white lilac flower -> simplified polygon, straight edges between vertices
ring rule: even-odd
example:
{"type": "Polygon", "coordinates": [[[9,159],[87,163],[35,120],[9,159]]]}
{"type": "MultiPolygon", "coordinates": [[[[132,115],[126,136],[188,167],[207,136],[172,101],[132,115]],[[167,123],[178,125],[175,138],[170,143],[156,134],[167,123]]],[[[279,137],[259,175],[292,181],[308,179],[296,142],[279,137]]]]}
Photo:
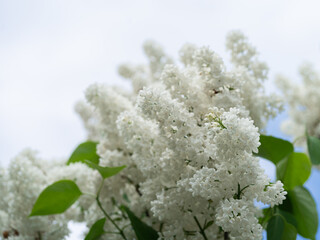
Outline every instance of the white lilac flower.
{"type": "Polygon", "coordinates": [[[225,230],[223,231],[229,232],[231,237],[238,239],[244,239],[253,240],[262,239],[262,230],[263,230],[256,217],[255,214],[256,209],[253,204],[248,204],[248,200],[245,198],[240,199],[227,199],[221,202],[218,206],[216,216],[215,215],[217,224],[221,226],[225,230]]]}
{"type": "Polygon", "coordinates": [[[98,141],[99,139],[99,134],[98,127],[99,127],[97,118],[99,118],[95,115],[98,115],[94,112],[94,108],[85,102],[83,101],[78,101],[75,106],[75,110],[76,112],[81,118],[83,122],[83,124],[87,133],[87,138],[90,140],[94,141],[98,141]]]}
{"type": "Polygon", "coordinates": [[[267,120],[275,115],[280,108],[279,100],[264,94],[262,82],[267,78],[267,66],[259,61],[255,49],[241,33],[235,32],[228,35],[227,46],[231,53],[231,58],[234,68],[228,71],[221,57],[207,47],[200,48],[190,44],[184,46],[179,53],[183,67],[173,63],[170,57],[166,56],[160,46],[150,42],[145,43],[144,48],[149,61],[148,65],[122,65],[119,69],[120,75],[133,81],[133,94],[125,96],[104,86],[94,85],[89,88],[86,95],[89,102],[96,110],[100,135],[98,151],[103,164],[110,166],[127,165],[127,169],[119,176],[115,176],[104,188],[109,194],[102,195],[105,207],[111,210],[110,194],[121,203],[120,193],[132,190],[132,198],[131,209],[138,215],[148,212],[144,220],[156,227],[162,225],[161,235],[167,239],[201,239],[198,223],[202,225],[209,221],[215,222],[206,230],[210,240],[222,238],[221,229],[232,237],[239,239],[259,239],[262,235],[262,229],[257,220],[257,209],[253,206],[256,200],[272,205],[281,204],[286,193],[281,183],[271,184],[269,179],[259,165],[259,160],[251,154],[257,151],[259,144],[259,132],[265,125],[267,120]],[[236,216],[232,216],[232,208],[236,216]]]}
{"type": "Polygon", "coordinates": [[[300,75],[302,79],[302,83],[298,85],[293,83],[283,76],[279,76],[277,79],[277,83],[283,94],[287,102],[288,106],[288,110],[289,118],[282,123],[281,129],[286,133],[298,140],[297,143],[301,145],[304,141],[299,141],[306,131],[312,136],[320,138],[320,107],[319,109],[320,96],[319,92],[320,86],[320,76],[310,64],[305,64],[300,67],[300,75]]]}
{"type": "MultiPolygon", "coordinates": [[[[231,53],[232,70],[227,69],[221,57],[208,47],[199,47],[189,44],[184,46],[179,53],[182,64],[177,64],[167,56],[159,45],[149,41],[143,46],[149,62],[145,65],[124,64],[119,69],[119,74],[132,81],[133,91],[128,93],[115,88],[94,84],[87,89],[86,96],[90,106],[79,103],[77,109],[88,132],[88,138],[99,142],[97,149],[101,166],[127,166],[122,172],[106,180],[101,190],[100,199],[105,210],[116,216],[122,215],[117,206],[125,203],[138,216],[143,216],[144,221],[155,228],[164,239],[202,239],[202,234],[199,227],[211,223],[205,231],[208,239],[223,239],[223,235],[227,234],[238,239],[261,239],[262,229],[257,220],[257,210],[254,206],[254,201],[261,201],[272,206],[282,203],[286,193],[281,183],[270,184],[270,180],[259,165],[259,160],[251,154],[257,151],[259,144],[259,131],[263,130],[268,119],[274,116],[281,107],[277,98],[268,96],[264,93],[262,82],[267,78],[267,66],[259,60],[256,50],[240,32],[232,32],[227,39],[227,47],[231,53]]],[[[7,174],[0,173],[0,180],[5,177],[10,184],[2,186],[0,181],[0,191],[7,195],[5,201],[0,200],[0,207],[9,205],[7,211],[0,211],[0,222],[9,222],[5,229],[14,226],[21,228],[21,234],[28,236],[34,233],[34,229],[45,229],[44,232],[49,232],[47,227],[50,223],[50,231],[54,231],[55,225],[47,218],[26,219],[26,209],[21,211],[19,207],[23,200],[30,206],[47,183],[62,178],[75,180],[83,192],[93,193],[97,190],[99,178],[96,172],[79,163],[68,166],[57,165],[45,167],[31,153],[24,153],[13,162],[7,174]],[[26,229],[21,226],[21,221],[32,221],[33,226],[26,229]],[[26,178],[30,184],[24,187],[26,178]]],[[[89,227],[102,216],[96,203],[91,198],[83,198],[72,208],[55,220],[55,224],[65,221],[72,216],[78,220],[85,220],[89,227]]],[[[128,226],[129,220],[120,217],[119,227],[128,226]]],[[[125,231],[130,240],[134,238],[134,231],[127,227],[125,231]]],[[[105,231],[115,231],[114,226],[107,221],[105,231]]],[[[62,239],[68,232],[64,227],[59,236],[52,239],[62,239]]],[[[118,235],[107,235],[102,239],[119,239],[118,235]]]]}
{"type": "Polygon", "coordinates": [[[39,238],[49,240],[63,239],[68,235],[69,231],[67,225],[67,220],[64,215],[37,217],[28,217],[37,198],[46,185],[49,185],[49,180],[47,174],[49,170],[46,166],[45,162],[36,155],[36,153],[30,150],[25,150],[12,160],[7,170],[1,174],[5,179],[6,190],[0,188],[1,192],[0,207],[1,205],[0,218],[0,233],[7,232],[9,239],[22,239],[33,240],[39,238]]]}

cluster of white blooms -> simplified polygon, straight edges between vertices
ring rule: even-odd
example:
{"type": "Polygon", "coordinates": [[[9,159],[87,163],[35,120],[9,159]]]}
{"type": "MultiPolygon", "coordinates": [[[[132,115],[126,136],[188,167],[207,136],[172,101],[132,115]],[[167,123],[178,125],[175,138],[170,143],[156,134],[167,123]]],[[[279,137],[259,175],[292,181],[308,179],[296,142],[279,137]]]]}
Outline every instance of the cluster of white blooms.
{"type": "Polygon", "coordinates": [[[282,126],[282,130],[286,133],[294,137],[298,140],[297,143],[301,144],[302,142],[298,138],[304,135],[307,130],[309,135],[320,138],[320,110],[319,106],[320,100],[320,96],[319,92],[320,86],[320,77],[319,75],[310,64],[303,64],[300,69],[300,74],[303,81],[301,85],[295,85],[285,77],[281,76],[277,77],[277,83],[279,87],[282,91],[287,101],[289,107],[288,111],[289,115],[289,119],[283,122],[282,126]]]}
{"type": "MultiPolygon", "coordinates": [[[[231,51],[232,61],[234,68],[228,71],[222,59],[208,47],[199,47],[189,44],[184,46],[180,52],[182,67],[173,63],[173,60],[165,55],[161,47],[151,42],[145,44],[144,49],[150,64],[135,66],[128,64],[120,66],[119,73],[124,77],[132,80],[134,93],[128,94],[112,88],[96,84],[89,87],[86,93],[86,97],[91,106],[88,111],[95,110],[94,115],[87,114],[84,107],[78,108],[92,137],[99,139],[98,152],[101,166],[114,166],[127,165],[126,169],[119,174],[105,181],[101,196],[103,206],[106,210],[115,214],[120,214],[115,205],[125,203],[139,216],[144,216],[143,220],[158,230],[162,239],[222,239],[227,235],[233,239],[262,239],[262,229],[257,220],[258,209],[254,206],[254,201],[261,201],[272,206],[282,203],[286,193],[281,182],[272,184],[259,164],[259,160],[251,154],[257,151],[259,144],[259,129],[263,128],[269,118],[274,116],[281,107],[280,101],[276,97],[264,95],[262,81],[266,79],[267,69],[266,65],[258,60],[256,50],[240,32],[232,32],[227,39],[227,48],[231,51]],[[89,121],[96,121],[93,126],[89,121]]],[[[96,204],[92,204],[84,214],[89,225],[101,217],[96,204]]],[[[105,239],[120,239],[119,235],[109,236],[105,239]]],[[[123,220],[119,225],[125,225],[127,220],[123,220]]],[[[113,227],[107,223],[109,230],[113,231],[113,227]]],[[[128,236],[133,233],[126,229],[128,236]]]]}
{"type": "MultiPolygon", "coordinates": [[[[128,64],[120,66],[119,73],[124,77],[132,81],[133,90],[131,94],[118,88],[95,84],[89,87],[86,92],[87,103],[79,102],[76,106],[76,110],[82,118],[90,140],[99,142],[97,152],[100,157],[99,165],[109,167],[126,165],[125,169],[118,174],[105,180],[100,193],[100,200],[103,207],[124,231],[128,239],[134,239],[135,235],[128,218],[124,217],[119,207],[121,204],[128,205],[132,211],[159,232],[160,239],[176,240],[185,239],[262,239],[262,228],[258,222],[259,209],[255,207],[255,201],[260,201],[271,206],[281,204],[286,195],[281,182],[271,183],[259,164],[259,159],[251,154],[258,151],[259,144],[259,131],[263,129],[269,118],[274,116],[281,108],[281,104],[277,97],[265,95],[262,83],[267,77],[267,66],[259,60],[256,50],[241,32],[232,32],[227,39],[227,48],[231,53],[232,70],[228,70],[220,56],[207,47],[200,47],[190,44],[185,44],[179,52],[181,64],[175,64],[172,58],[168,57],[159,45],[149,40],[143,47],[150,64],[137,66],[128,64]]],[[[39,240],[64,239],[68,233],[67,222],[71,219],[77,221],[86,221],[89,227],[103,216],[94,197],[89,195],[96,195],[102,180],[98,173],[83,163],[47,162],[37,157],[36,153],[26,150],[16,157],[5,171],[0,168],[0,231],[6,239],[20,240],[39,240]],[[64,214],[41,217],[28,217],[35,201],[45,187],[61,179],[74,180],[85,195],[64,214]]],[[[105,231],[116,232],[115,226],[110,221],[106,221],[105,231]]],[[[104,235],[102,239],[121,239],[119,234],[104,235]]]]}
{"type": "Polygon", "coordinates": [[[143,65],[136,66],[129,64],[124,64],[119,67],[118,71],[120,75],[126,78],[131,80],[133,89],[136,95],[143,87],[148,85],[156,81],[158,81],[161,75],[162,71],[166,64],[169,64],[173,62],[172,59],[165,54],[161,46],[154,42],[149,40],[145,43],[143,47],[145,54],[150,62],[147,66],[143,65]]]}
{"type": "Polygon", "coordinates": [[[88,139],[92,140],[93,141],[97,141],[99,140],[98,123],[96,113],[95,113],[93,108],[85,102],[83,101],[78,101],[75,106],[75,110],[79,115],[81,118],[83,122],[83,124],[86,130],[88,139]]]}
{"type": "Polygon", "coordinates": [[[227,199],[222,201],[217,209],[216,219],[216,223],[221,226],[223,226],[224,231],[231,232],[238,238],[243,239],[261,239],[262,226],[258,224],[258,220],[255,214],[257,210],[256,209],[253,204],[248,204],[248,200],[244,197],[241,199],[227,199]],[[247,227],[250,226],[250,228],[247,227]]]}
{"type": "Polygon", "coordinates": [[[241,97],[243,98],[243,105],[249,110],[251,118],[254,120],[254,124],[259,128],[263,128],[270,116],[275,117],[278,112],[282,110],[282,102],[276,94],[267,95],[264,93],[263,82],[267,79],[268,67],[264,62],[259,61],[256,49],[252,45],[248,43],[248,39],[240,32],[231,32],[227,38],[227,49],[229,49],[231,53],[231,60],[234,65],[240,69],[244,69],[243,78],[245,78],[241,93],[241,97]]]}
{"type": "Polygon", "coordinates": [[[12,160],[7,170],[1,173],[1,181],[4,185],[0,189],[1,194],[0,203],[0,231],[4,238],[15,240],[28,240],[43,239],[50,240],[63,239],[68,233],[67,223],[66,219],[61,216],[49,217],[36,217],[28,218],[34,203],[36,199],[48,182],[47,175],[45,168],[44,162],[36,156],[35,152],[29,150],[25,150],[12,160]]]}
{"type": "Polygon", "coordinates": [[[36,200],[43,189],[54,182],[63,179],[74,180],[83,192],[95,194],[97,182],[100,179],[97,173],[83,164],[77,163],[67,166],[64,162],[54,161],[45,161],[37,156],[36,152],[29,150],[25,150],[15,157],[11,162],[7,170],[0,169],[0,191],[1,195],[0,202],[0,232],[5,239],[20,240],[51,240],[64,239],[69,233],[68,224],[68,220],[83,221],[84,217],[81,209],[86,209],[91,206],[94,199],[86,196],[82,197],[79,202],[62,215],[45,216],[37,217],[28,217],[36,200]]]}

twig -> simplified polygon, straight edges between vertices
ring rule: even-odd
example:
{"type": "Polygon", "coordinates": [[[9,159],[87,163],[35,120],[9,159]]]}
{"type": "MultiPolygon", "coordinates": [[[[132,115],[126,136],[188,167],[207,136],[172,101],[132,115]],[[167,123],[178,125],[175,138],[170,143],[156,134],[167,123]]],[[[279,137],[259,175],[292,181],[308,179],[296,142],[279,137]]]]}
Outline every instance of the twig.
{"type": "Polygon", "coordinates": [[[194,216],[194,219],[199,228],[200,231],[198,232],[201,234],[205,240],[209,240],[208,239],[203,228],[201,226],[196,216],[194,216]]]}
{"type": "Polygon", "coordinates": [[[120,236],[121,235],[124,240],[128,240],[127,239],[123,231],[108,214],[103,208],[101,203],[99,199],[101,190],[103,186],[103,181],[104,183],[103,179],[98,190],[96,200],[99,207],[105,216],[106,216],[119,232],[120,236]]]}

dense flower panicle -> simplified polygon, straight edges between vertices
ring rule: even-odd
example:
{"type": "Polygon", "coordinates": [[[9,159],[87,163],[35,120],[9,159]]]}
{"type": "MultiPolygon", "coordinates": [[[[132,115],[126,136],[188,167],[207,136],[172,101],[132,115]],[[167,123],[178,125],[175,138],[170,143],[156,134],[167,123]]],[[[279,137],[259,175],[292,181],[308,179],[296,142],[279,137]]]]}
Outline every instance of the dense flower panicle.
{"type": "Polygon", "coordinates": [[[226,199],[220,203],[217,209],[216,220],[217,224],[221,226],[226,232],[231,232],[233,236],[237,239],[261,239],[262,235],[262,228],[258,221],[257,217],[255,216],[255,212],[257,211],[256,207],[252,203],[248,205],[248,201],[245,197],[241,199],[226,199]]]}
{"type": "Polygon", "coordinates": [[[174,62],[170,57],[166,55],[161,46],[153,41],[149,40],[150,41],[146,41],[143,47],[145,55],[146,55],[149,61],[149,65],[140,65],[124,64],[120,65],[118,69],[118,73],[123,77],[131,80],[133,91],[136,95],[144,86],[147,86],[159,80],[161,75],[162,71],[166,64],[170,64],[174,62]]]}
{"type": "MultiPolygon", "coordinates": [[[[138,215],[148,213],[144,219],[156,229],[162,226],[160,236],[165,239],[202,239],[198,224],[203,225],[210,221],[214,222],[205,230],[209,239],[223,239],[224,231],[233,239],[262,239],[262,228],[257,221],[257,210],[254,206],[254,201],[261,201],[272,206],[279,204],[285,199],[285,192],[280,182],[272,184],[260,166],[258,158],[253,156],[251,152],[257,152],[259,145],[259,132],[265,125],[266,121],[280,110],[281,106],[278,98],[271,98],[264,93],[262,82],[267,78],[267,66],[259,61],[255,49],[242,34],[235,32],[228,36],[227,46],[230,51],[234,68],[228,71],[222,59],[208,47],[199,48],[190,44],[183,46],[179,53],[183,67],[177,65],[167,56],[159,45],[148,41],[143,47],[149,61],[148,65],[122,65],[118,72],[124,77],[131,80],[133,85],[133,95],[124,96],[104,86],[93,85],[89,88],[86,95],[89,102],[95,109],[98,116],[98,131],[100,135],[98,150],[103,165],[110,166],[128,165],[123,173],[112,178],[103,188],[109,193],[101,196],[104,206],[112,212],[113,206],[110,200],[110,195],[119,202],[124,202],[120,195],[130,191],[130,208],[138,215]]],[[[93,219],[97,219],[96,206],[92,205],[85,214],[89,222],[93,223],[93,219]]]]}
{"type": "Polygon", "coordinates": [[[140,65],[138,66],[133,66],[130,64],[123,64],[119,66],[118,71],[119,75],[127,79],[130,79],[132,85],[133,91],[136,95],[144,86],[150,85],[153,81],[154,80],[150,77],[151,73],[147,70],[149,70],[147,66],[140,65]]]}
{"type": "MultiPolygon", "coordinates": [[[[149,62],[146,66],[126,64],[119,67],[119,74],[132,81],[133,91],[128,93],[115,88],[94,84],[87,89],[86,98],[90,106],[79,102],[75,108],[83,120],[88,133],[88,138],[99,142],[97,152],[100,157],[100,165],[109,167],[126,165],[125,169],[111,178],[106,179],[101,189],[100,200],[103,208],[115,218],[120,228],[124,228],[127,239],[135,239],[134,231],[128,227],[129,219],[124,217],[118,207],[122,204],[128,205],[132,211],[159,232],[160,239],[176,240],[203,239],[203,228],[208,239],[223,239],[226,233],[231,239],[248,240],[262,239],[262,228],[257,219],[258,211],[254,205],[255,200],[274,206],[282,203],[286,193],[281,182],[271,183],[259,164],[259,159],[251,154],[258,151],[259,144],[259,131],[264,128],[267,120],[275,115],[281,108],[279,100],[265,94],[262,83],[267,78],[267,66],[259,61],[255,49],[241,33],[233,32],[228,36],[227,47],[231,53],[232,69],[228,70],[220,56],[207,47],[199,47],[189,44],[183,46],[179,53],[182,64],[175,64],[156,43],[149,41],[144,45],[144,50],[149,62]]],[[[35,229],[40,230],[51,224],[50,232],[58,224],[72,218],[80,221],[84,219],[89,227],[103,216],[93,198],[85,197],[60,217],[56,217],[53,224],[50,218],[36,222],[40,218],[28,219],[25,211],[19,211],[20,201],[27,201],[30,207],[44,186],[61,178],[74,180],[84,193],[95,193],[99,187],[100,178],[97,172],[80,163],[64,166],[58,163],[46,167],[31,154],[25,152],[12,163],[8,173],[0,173],[0,180],[8,177],[10,183],[7,187],[0,184],[0,191],[8,194],[4,201],[0,199],[0,207],[9,208],[9,212],[0,210],[0,223],[9,222],[5,229],[20,228],[21,223],[13,222],[10,211],[16,211],[14,216],[21,216],[20,221],[35,221],[35,229]],[[30,191],[25,193],[17,190],[25,178],[32,184],[25,187],[30,191]],[[15,167],[22,173],[15,176],[10,170],[18,171],[15,167]],[[19,169],[26,168],[25,172],[19,169]]],[[[115,232],[115,227],[108,220],[104,227],[105,231],[115,232]]],[[[102,239],[121,239],[119,234],[102,235],[102,239]]],[[[67,233],[67,229],[63,228],[58,237],[51,239],[62,239],[67,233]]],[[[32,228],[28,228],[25,234],[34,234],[32,228]]],[[[21,226],[21,235],[26,230],[21,226]]]]}
{"type": "Polygon", "coordinates": [[[157,163],[160,159],[161,155],[158,155],[157,149],[162,147],[159,141],[159,135],[158,126],[154,122],[150,121],[144,119],[138,115],[133,111],[127,111],[120,115],[117,122],[117,126],[121,135],[128,144],[127,145],[128,149],[132,154],[131,158],[134,164],[139,167],[142,175],[147,178],[152,176],[158,172],[158,170],[156,167],[157,163]]]}
{"type": "Polygon", "coordinates": [[[35,217],[28,217],[36,200],[43,189],[49,185],[62,179],[74,180],[82,192],[86,193],[95,194],[97,190],[98,182],[100,181],[100,177],[97,172],[80,163],[76,163],[66,166],[65,161],[45,161],[37,156],[36,152],[29,150],[25,150],[12,160],[6,172],[1,169],[0,180],[4,180],[0,185],[1,198],[0,199],[0,232],[9,232],[9,239],[25,239],[29,240],[40,239],[50,240],[63,239],[69,234],[68,221],[84,221],[84,217],[83,209],[87,209],[93,205],[94,199],[89,196],[82,196],[79,201],[66,211],[64,214],[58,215],[35,217]]]}
{"type": "Polygon", "coordinates": [[[166,65],[162,73],[161,77],[161,81],[165,86],[165,87],[170,93],[172,97],[177,99],[185,104],[189,112],[197,111],[194,113],[197,114],[205,110],[206,104],[202,103],[207,100],[205,94],[202,90],[202,85],[197,81],[198,75],[193,71],[189,71],[189,69],[185,69],[181,70],[177,66],[173,65],[166,65]],[[199,106],[199,102],[201,105],[199,106]],[[194,107],[197,106],[197,108],[194,107]]]}
{"type": "Polygon", "coordinates": [[[320,107],[319,109],[320,96],[319,92],[320,86],[320,76],[310,64],[305,64],[300,67],[300,75],[302,79],[302,83],[300,85],[296,85],[283,76],[279,76],[277,79],[277,83],[285,97],[289,106],[288,113],[289,111],[289,119],[285,120],[282,125],[282,129],[285,133],[290,135],[297,139],[297,143],[301,145],[304,142],[299,140],[300,137],[304,136],[306,130],[309,134],[309,135],[320,138],[320,107]]]}
{"type": "Polygon", "coordinates": [[[86,92],[86,97],[89,103],[97,110],[97,114],[100,122],[107,122],[110,124],[106,126],[102,125],[98,126],[99,131],[101,136],[104,136],[104,141],[100,142],[100,146],[108,149],[109,150],[113,150],[121,148],[122,144],[122,140],[119,136],[118,132],[116,128],[116,120],[119,114],[123,111],[130,109],[132,104],[129,99],[114,90],[114,89],[101,85],[94,84],[89,87],[86,92]]]}
{"type": "Polygon", "coordinates": [[[264,193],[260,196],[259,200],[267,204],[270,204],[271,207],[281,204],[284,199],[285,199],[285,194],[286,196],[287,192],[283,190],[283,184],[281,181],[277,181],[277,182],[273,184],[269,184],[264,190],[264,193]]]}
{"type": "Polygon", "coordinates": [[[167,56],[160,45],[159,45],[155,42],[151,40],[144,42],[143,48],[145,53],[149,61],[149,67],[151,75],[154,79],[154,80],[159,79],[159,78],[161,74],[162,70],[166,64],[168,64],[172,63],[172,62],[171,58],[167,56]]]}
{"type": "Polygon", "coordinates": [[[77,114],[81,117],[82,121],[87,133],[87,138],[90,140],[94,141],[98,141],[99,140],[99,136],[97,115],[94,111],[94,108],[85,102],[83,101],[78,101],[75,106],[75,110],[77,114]]]}
{"type": "Polygon", "coordinates": [[[228,157],[227,151],[232,153],[238,155],[238,151],[241,152],[245,151],[246,153],[258,152],[259,142],[259,137],[258,128],[253,125],[253,121],[246,117],[241,116],[241,111],[235,108],[231,108],[230,111],[222,113],[219,118],[222,125],[218,127],[218,132],[216,132],[216,136],[212,137],[218,147],[217,151],[220,158],[228,157]]]}
{"type": "Polygon", "coordinates": [[[7,225],[8,219],[8,215],[5,209],[8,209],[8,202],[5,201],[6,197],[6,196],[8,193],[8,189],[6,184],[4,184],[8,181],[5,170],[1,168],[0,169],[0,191],[1,195],[0,202],[0,226],[2,226],[0,229],[0,230],[4,231],[4,226],[7,225]]]}
{"type": "MultiPolygon", "coordinates": [[[[135,212],[140,215],[145,210],[143,206],[139,205],[140,192],[139,183],[145,180],[145,176],[135,164],[133,151],[124,143],[125,139],[121,134],[117,127],[117,119],[122,112],[133,110],[133,104],[130,99],[130,96],[122,93],[113,88],[94,84],[87,89],[86,94],[86,98],[95,110],[97,121],[97,130],[99,133],[99,143],[97,147],[97,152],[101,158],[99,165],[111,167],[125,165],[126,169],[120,174],[106,180],[101,192],[100,197],[103,207],[109,212],[116,212],[121,215],[119,209],[115,209],[114,200],[119,204],[128,204],[123,197],[124,194],[129,195],[131,204],[135,206],[135,212]]],[[[84,211],[84,217],[89,227],[102,216],[96,203],[94,203],[84,211]]],[[[124,226],[129,224],[128,219],[122,219],[119,225],[124,226]]],[[[106,227],[112,231],[116,230],[111,223],[107,223],[106,227]]],[[[134,232],[128,228],[127,235],[134,235],[134,232]]],[[[112,236],[116,239],[119,239],[119,236],[112,236]]],[[[107,239],[112,239],[109,235],[107,239]]]]}
{"type": "Polygon", "coordinates": [[[224,84],[221,80],[220,82],[219,79],[221,75],[224,70],[224,63],[221,57],[210,49],[209,47],[202,47],[195,50],[195,51],[192,57],[193,59],[193,63],[201,73],[203,78],[207,81],[212,82],[213,80],[215,84],[212,86],[208,86],[210,90],[211,89],[218,88],[224,86],[224,84]]]}
{"type": "MultiPolygon", "coordinates": [[[[238,31],[234,31],[230,33],[229,33],[227,37],[226,45],[227,49],[231,51],[231,61],[236,64],[248,68],[249,70],[253,70],[252,67],[254,58],[258,55],[257,54],[256,48],[249,43],[247,38],[242,32],[238,31]]],[[[267,66],[265,66],[265,70],[267,71],[267,66]]]]}
{"type": "Polygon", "coordinates": [[[194,44],[187,43],[183,45],[179,52],[180,60],[185,66],[191,65],[192,64],[194,60],[193,61],[193,56],[197,48],[194,44]]]}
{"type": "Polygon", "coordinates": [[[243,99],[243,105],[249,110],[251,118],[254,120],[254,124],[259,128],[263,128],[270,117],[275,117],[277,113],[283,109],[281,98],[274,94],[266,95],[262,86],[263,82],[267,79],[268,67],[266,63],[259,61],[256,49],[249,42],[242,32],[234,31],[228,34],[226,44],[227,48],[231,53],[231,61],[236,68],[240,69],[243,73],[241,78],[244,78],[243,91],[241,91],[241,96],[243,99]]]}
{"type": "Polygon", "coordinates": [[[1,193],[0,204],[1,208],[0,213],[0,233],[7,232],[9,233],[9,239],[16,239],[33,240],[39,238],[49,240],[63,239],[68,235],[69,231],[67,225],[68,220],[62,215],[43,217],[28,217],[37,198],[41,192],[49,183],[47,176],[49,169],[45,169],[45,163],[36,156],[35,152],[29,150],[25,150],[12,160],[7,170],[2,177],[5,178],[6,189],[0,189],[1,193]]]}

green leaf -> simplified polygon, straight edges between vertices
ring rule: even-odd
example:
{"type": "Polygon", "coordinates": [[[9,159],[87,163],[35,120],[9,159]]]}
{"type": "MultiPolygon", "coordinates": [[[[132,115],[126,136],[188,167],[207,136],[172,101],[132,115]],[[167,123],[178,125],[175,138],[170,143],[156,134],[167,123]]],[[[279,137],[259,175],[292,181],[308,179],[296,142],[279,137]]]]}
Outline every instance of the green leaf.
{"type": "Polygon", "coordinates": [[[89,232],[85,238],[85,240],[97,240],[105,233],[104,230],[104,225],[106,221],[106,218],[102,218],[94,223],[90,229],[91,230],[89,232]]]}
{"type": "Polygon", "coordinates": [[[283,200],[282,204],[277,207],[278,208],[284,211],[291,213],[293,213],[293,209],[291,201],[289,197],[287,196],[286,195],[286,199],[283,200]]]}
{"type": "Polygon", "coordinates": [[[115,175],[121,171],[126,167],[125,165],[117,167],[102,167],[94,163],[87,160],[85,160],[85,163],[92,168],[98,170],[103,179],[105,179],[115,175]]]}
{"type": "Polygon", "coordinates": [[[259,224],[265,229],[269,220],[272,218],[273,214],[273,209],[271,208],[264,208],[263,211],[263,217],[260,217],[259,220],[259,224]]]}
{"type": "Polygon", "coordinates": [[[69,180],[60,180],[45,188],[39,196],[34,205],[30,216],[49,215],[62,213],[70,207],[82,194],[78,187],[73,181],[69,180]]]}
{"type": "Polygon", "coordinates": [[[267,239],[270,240],[295,240],[296,238],[297,232],[294,226],[286,222],[286,221],[283,217],[279,215],[274,215],[270,220],[267,227],[267,239]]]}
{"type": "Polygon", "coordinates": [[[307,142],[309,155],[311,159],[312,163],[312,164],[316,165],[320,164],[320,139],[317,138],[312,136],[307,135],[307,142]]]}
{"type": "Polygon", "coordinates": [[[134,213],[130,211],[128,207],[122,205],[121,208],[123,210],[126,212],[129,218],[134,231],[136,235],[138,240],[157,240],[159,236],[157,232],[154,229],[143,222],[138,218],[134,215],[134,213]]]}
{"type": "Polygon", "coordinates": [[[280,240],[282,239],[282,235],[285,227],[285,223],[282,217],[280,216],[273,216],[268,223],[267,230],[267,239],[270,240],[280,240]]]}
{"type": "Polygon", "coordinates": [[[287,222],[285,224],[285,228],[283,233],[282,236],[282,240],[296,240],[297,234],[297,229],[291,224],[287,222]]]}
{"type": "Polygon", "coordinates": [[[277,213],[284,217],[287,223],[291,224],[292,225],[296,228],[297,228],[297,222],[294,216],[294,215],[289,212],[282,210],[278,208],[277,211],[277,213]]]}
{"type": "Polygon", "coordinates": [[[96,152],[97,150],[97,142],[87,141],[88,142],[81,143],[74,151],[68,161],[67,164],[68,165],[71,163],[79,162],[83,162],[86,160],[88,160],[94,163],[98,164],[99,162],[99,157],[96,152]]]}
{"type": "Polygon", "coordinates": [[[297,221],[297,227],[298,233],[302,236],[306,238],[315,239],[315,235],[317,231],[318,225],[318,216],[317,211],[316,204],[313,198],[307,189],[301,186],[299,186],[288,192],[288,196],[292,205],[292,211],[294,216],[297,221]]]}
{"type": "Polygon", "coordinates": [[[293,152],[294,148],[292,144],[292,143],[282,139],[276,138],[272,136],[260,135],[260,142],[261,144],[258,149],[258,153],[254,155],[270,160],[275,164],[276,164],[287,156],[291,153],[293,152]]]}
{"type": "Polygon", "coordinates": [[[205,230],[211,226],[212,224],[213,226],[214,221],[212,220],[210,221],[209,221],[204,225],[203,230],[205,230]]]}
{"type": "Polygon", "coordinates": [[[291,155],[277,163],[277,178],[282,181],[286,189],[289,190],[293,189],[296,186],[302,186],[309,177],[311,173],[311,170],[312,166],[310,161],[307,155],[303,153],[295,153],[295,152],[291,154],[291,155]]]}

